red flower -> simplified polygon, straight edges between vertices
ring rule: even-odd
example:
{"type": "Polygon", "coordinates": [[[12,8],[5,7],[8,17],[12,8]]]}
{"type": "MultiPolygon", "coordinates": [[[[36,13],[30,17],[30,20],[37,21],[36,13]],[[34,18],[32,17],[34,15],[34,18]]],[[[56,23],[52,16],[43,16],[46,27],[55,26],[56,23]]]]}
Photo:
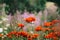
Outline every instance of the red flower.
{"type": "Polygon", "coordinates": [[[56,27],[55,26],[51,28],[53,29],[50,30],[56,31],[56,27]]]}
{"type": "Polygon", "coordinates": [[[59,23],[60,21],[60,20],[54,20],[53,19],[52,24],[59,23]]]}
{"type": "Polygon", "coordinates": [[[8,32],[7,37],[12,38],[12,35],[16,35],[18,33],[15,31],[13,31],[9,33],[8,32]]]}
{"type": "Polygon", "coordinates": [[[43,37],[47,38],[51,38],[50,37],[49,35],[47,35],[43,37]]]}
{"type": "Polygon", "coordinates": [[[37,31],[41,31],[42,29],[42,27],[40,26],[38,26],[34,29],[37,31]]]}
{"type": "Polygon", "coordinates": [[[45,26],[47,27],[52,25],[52,22],[45,22],[44,25],[45,26]]]}
{"type": "Polygon", "coordinates": [[[55,33],[59,38],[60,36],[60,32],[55,32],[55,33]]]}
{"type": "Polygon", "coordinates": [[[52,29],[48,28],[42,28],[42,31],[46,32],[44,31],[50,31],[52,29]]]}
{"type": "Polygon", "coordinates": [[[49,34],[44,37],[46,38],[51,38],[56,37],[55,33],[53,32],[49,33],[49,34]]]}
{"type": "Polygon", "coordinates": [[[14,35],[18,32],[14,31],[9,32],[11,33],[7,33],[10,35],[14,35]]]}
{"type": "Polygon", "coordinates": [[[53,37],[53,40],[58,40],[58,38],[57,37],[53,37]]]}
{"type": "Polygon", "coordinates": [[[9,34],[7,34],[8,39],[9,38],[11,38],[13,37],[9,34]]]}
{"type": "Polygon", "coordinates": [[[21,35],[21,32],[18,32],[14,35],[18,37],[21,35]]]}
{"type": "Polygon", "coordinates": [[[24,24],[18,24],[18,27],[23,28],[24,26],[24,24]]]}
{"type": "Polygon", "coordinates": [[[28,38],[28,40],[32,40],[32,38],[28,38]]]}
{"type": "Polygon", "coordinates": [[[33,34],[32,37],[33,39],[38,37],[40,35],[38,34],[33,34]]]}
{"type": "Polygon", "coordinates": [[[33,17],[29,17],[24,20],[29,23],[35,21],[35,18],[33,17]]]}
{"type": "Polygon", "coordinates": [[[24,31],[22,31],[21,34],[23,37],[27,37],[28,35],[28,33],[24,31]]]}
{"type": "Polygon", "coordinates": [[[0,34],[0,38],[1,37],[4,35],[0,34]]]}

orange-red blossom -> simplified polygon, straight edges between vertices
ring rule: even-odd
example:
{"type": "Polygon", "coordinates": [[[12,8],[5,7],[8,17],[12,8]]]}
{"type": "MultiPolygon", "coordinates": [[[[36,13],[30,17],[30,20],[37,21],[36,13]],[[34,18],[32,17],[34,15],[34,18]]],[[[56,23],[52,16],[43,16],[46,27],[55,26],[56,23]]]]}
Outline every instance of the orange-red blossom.
{"type": "Polygon", "coordinates": [[[34,17],[27,17],[29,18],[25,18],[25,21],[29,23],[32,22],[36,20],[34,17]]]}
{"type": "Polygon", "coordinates": [[[42,26],[37,26],[35,29],[35,31],[41,31],[42,30],[42,26]]]}
{"type": "Polygon", "coordinates": [[[0,34],[0,38],[1,37],[4,35],[0,34]]]}
{"type": "Polygon", "coordinates": [[[52,38],[56,37],[55,33],[53,32],[49,33],[49,34],[44,37],[46,38],[52,38]]]}
{"type": "Polygon", "coordinates": [[[60,21],[60,20],[54,20],[53,19],[52,24],[59,23],[60,21]]]}
{"type": "Polygon", "coordinates": [[[26,37],[28,36],[28,33],[24,31],[19,32],[13,31],[9,33],[8,32],[7,37],[12,38],[12,34],[13,35],[17,37],[21,36],[26,37]]]}
{"type": "Polygon", "coordinates": [[[18,24],[18,27],[23,28],[24,26],[24,24],[18,24]]]}
{"type": "Polygon", "coordinates": [[[45,21],[44,26],[48,27],[52,25],[52,22],[46,22],[45,21]]]}
{"type": "Polygon", "coordinates": [[[40,35],[38,34],[33,34],[32,37],[33,39],[38,37],[40,35]]]}

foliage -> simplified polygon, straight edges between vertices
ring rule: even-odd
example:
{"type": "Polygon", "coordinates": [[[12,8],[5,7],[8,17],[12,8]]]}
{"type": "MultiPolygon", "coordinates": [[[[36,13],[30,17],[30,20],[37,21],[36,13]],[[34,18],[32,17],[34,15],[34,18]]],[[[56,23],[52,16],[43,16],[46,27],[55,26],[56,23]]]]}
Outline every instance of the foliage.
{"type": "Polygon", "coordinates": [[[30,0],[1,0],[0,2],[7,4],[6,5],[5,9],[6,13],[10,14],[11,12],[11,15],[15,15],[13,14],[16,13],[16,10],[23,11],[26,9],[26,10],[30,12],[35,11],[39,12],[40,10],[44,10],[45,6],[46,0],[32,0],[34,1],[30,0]],[[32,3],[34,4],[31,4],[32,3]]]}

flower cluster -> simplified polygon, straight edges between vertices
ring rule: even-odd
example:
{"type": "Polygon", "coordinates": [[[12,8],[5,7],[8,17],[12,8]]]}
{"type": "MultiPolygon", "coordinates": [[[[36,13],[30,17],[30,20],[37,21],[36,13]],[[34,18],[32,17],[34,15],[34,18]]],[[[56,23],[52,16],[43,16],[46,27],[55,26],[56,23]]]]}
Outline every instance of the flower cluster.
{"type": "MultiPolygon", "coordinates": [[[[47,40],[45,39],[51,40],[49,39],[55,40],[59,40],[60,36],[60,32],[58,31],[54,31],[56,30],[55,26],[59,25],[57,24],[60,23],[60,20],[54,20],[50,22],[46,22],[42,24],[44,25],[39,25],[35,27],[34,26],[32,31],[31,28],[29,31],[28,28],[26,30],[28,31],[22,30],[20,30],[27,26],[24,25],[26,24],[20,23],[17,24],[17,29],[19,28],[19,32],[18,30],[14,30],[11,31],[6,34],[2,35],[1,33],[0,36],[1,37],[5,36],[4,35],[8,38],[10,38],[6,40],[12,39],[10,40],[16,40],[14,39],[19,40],[47,40]]],[[[29,23],[33,22],[37,19],[33,17],[29,17],[24,20],[28,23],[29,23]]],[[[33,25],[33,24],[32,23],[32,25],[33,25]]]]}
{"type": "Polygon", "coordinates": [[[25,37],[29,40],[30,38],[33,39],[38,37],[40,35],[38,34],[34,33],[36,34],[31,34],[25,31],[19,31],[21,32],[13,31],[9,33],[6,35],[8,38],[13,38],[14,36],[17,37],[25,37]]]}

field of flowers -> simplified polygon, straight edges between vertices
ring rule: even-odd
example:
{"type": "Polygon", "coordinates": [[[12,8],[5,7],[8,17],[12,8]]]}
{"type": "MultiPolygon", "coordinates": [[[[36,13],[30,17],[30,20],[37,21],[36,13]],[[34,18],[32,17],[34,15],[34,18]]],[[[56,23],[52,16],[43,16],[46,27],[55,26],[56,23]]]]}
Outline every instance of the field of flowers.
{"type": "Polygon", "coordinates": [[[33,13],[34,12],[29,13],[29,12],[25,10],[23,14],[21,14],[18,10],[17,13],[15,15],[11,16],[12,15],[7,15],[3,12],[5,14],[0,15],[0,40],[60,40],[60,18],[59,13],[58,15],[56,11],[57,7],[51,4],[52,5],[46,4],[46,8],[48,8],[43,11],[38,12],[40,13],[35,12],[33,13]],[[48,5],[48,6],[47,7],[47,5],[48,5]],[[51,7],[50,8],[50,6],[51,6],[51,7]]]}
{"type": "Polygon", "coordinates": [[[2,16],[0,17],[0,25],[1,27],[0,27],[0,40],[60,40],[60,20],[56,19],[55,20],[51,20],[51,21],[49,19],[48,20],[43,20],[44,17],[42,16],[41,12],[39,14],[28,14],[28,12],[25,12],[24,14],[19,14],[18,12],[15,16],[8,15],[8,16],[6,15],[5,16],[2,16]],[[43,17],[43,18],[42,18],[43,17]],[[42,19],[41,19],[42,18],[42,19]]]}

